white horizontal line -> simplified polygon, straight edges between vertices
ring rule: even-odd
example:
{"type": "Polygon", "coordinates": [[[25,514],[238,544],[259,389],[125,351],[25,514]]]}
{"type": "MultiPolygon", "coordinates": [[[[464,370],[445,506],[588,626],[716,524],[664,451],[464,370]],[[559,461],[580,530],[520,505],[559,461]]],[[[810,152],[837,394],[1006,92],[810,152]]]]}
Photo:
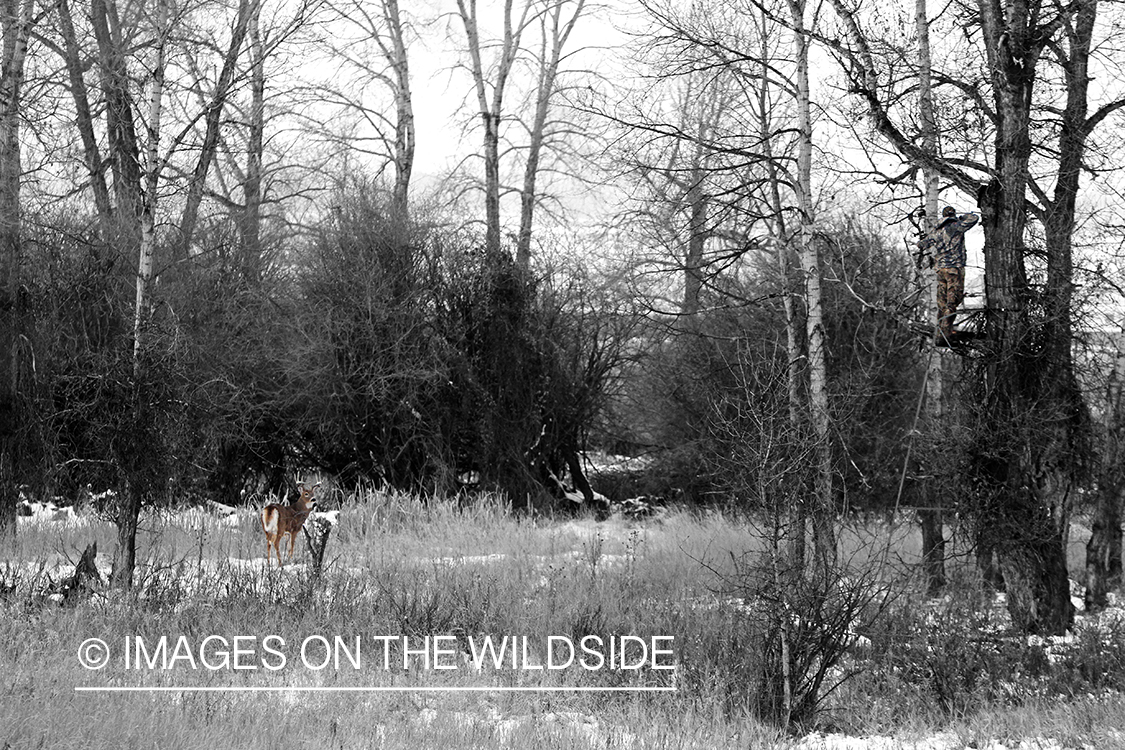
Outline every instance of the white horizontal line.
{"type": "Polygon", "coordinates": [[[285,692],[289,691],[306,692],[520,692],[675,692],[677,688],[668,686],[634,687],[564,686],[472,686],[450,687],[422,686],[417,687],[395,686],[372,686],[368,687],[350,686],[331,687],[303,686],[163,686],[146,687],[142,686],[75,686],[75,692],[285,692]]]}

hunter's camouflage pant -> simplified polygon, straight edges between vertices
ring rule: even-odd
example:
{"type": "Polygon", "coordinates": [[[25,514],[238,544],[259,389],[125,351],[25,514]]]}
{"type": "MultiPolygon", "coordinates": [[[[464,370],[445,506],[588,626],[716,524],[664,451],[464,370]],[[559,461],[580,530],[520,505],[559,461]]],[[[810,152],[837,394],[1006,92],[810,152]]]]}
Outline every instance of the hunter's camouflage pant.
{"type": "Polygon", "coordinates": [[[953,326],[953,316],[964,297],[964,268],[944,268],[940,267],[936,269],[937,275],[937,304],[938,324],[941,330],[948,334],[952,332],[953,326]]]}

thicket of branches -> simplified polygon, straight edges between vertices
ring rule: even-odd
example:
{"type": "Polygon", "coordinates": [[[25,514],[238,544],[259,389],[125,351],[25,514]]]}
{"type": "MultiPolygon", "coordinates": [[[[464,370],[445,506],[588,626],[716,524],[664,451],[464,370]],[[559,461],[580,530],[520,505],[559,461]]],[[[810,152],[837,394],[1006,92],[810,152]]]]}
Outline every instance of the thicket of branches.
{"type": "MultiPolygon", "coordinates": [[[[783,289],[769,257],[756,252],[745,259],[743,273],[734,276],[720,289],[701,292],[702,312],[692,315],[690,324],[661,317],[646,329],[651,346],[629,379],[629,385],[613,404],[615,424],[639,442],[631,450],[658,451],[661,458],[646,489],[655,494],[682,496],[691,501],[730,503],[745,509],[763,509],[777,501],[774,491],[786,499],[808,492],[811,437],[807,423],[791,421],[783,289]],[[757,301],[753,304],[729,305],[731,297],[757,301]]],[[[839,478],[842,503],[853,510],[881,510],[895,504],[905,443],[923,374],[918,338],[905,316],[896,315],[912,295],[909,260],[899,247],[890,246],[868,227],[846,223],[824,235],[826,291],[825,322],[830,340],[845,342],[829,350],[832,414],[838,430],[833,443],[833,469],[839,478]]]]}
{"type": "Polygon", "coordinates": [[[35,375],[33,426],[23,440],[24,475],[34,489],[69,495],[88,483],[96,488],[130,486],[155,499],[188,492],[236,503],[243,491],[281,492],[294,471],[325,471],[345,483],[364,481],[445,494],[459,487],[458,477],[475,471],[481,488],[503,489],[516,505],[553,503],[601,408],[622,350],[621,325],[598,307],[590,281],[577,266],[536,277],[517,267],[508,251],[488,252],[475,236],[400,222],[373,190],[357,189],[341,196],[340,205],[304,245],[291,248],[291,269],[250,284],[223,237],[189,279],[156,295],[141,380],[135,378],[129,308],[114,287],[129,281],[113,264],[99,261],[109,250],[81,231],[48,226],[28,252],[36,273],[25,285],[36,320],[39,366],[35,375]]]}

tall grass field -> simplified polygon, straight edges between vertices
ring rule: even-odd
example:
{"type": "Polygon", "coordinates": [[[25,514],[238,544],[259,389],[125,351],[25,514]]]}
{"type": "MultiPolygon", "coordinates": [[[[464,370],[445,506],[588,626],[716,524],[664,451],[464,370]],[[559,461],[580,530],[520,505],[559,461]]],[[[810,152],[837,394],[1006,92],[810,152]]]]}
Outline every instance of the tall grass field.
{"type": "MultiPolygon", "coordinates": [[[[651,519],[519,516],[491,495],[461,504],[372,491],[339,500],[340,512],[330,531],[319,570],[303,537],[283,569],[265,564],[266,541],[254,508],[226,518],[199,509],[146,514],[139,543],[140,562],[132,591],[96,590],[64,598],[59,587],[88,545],[96,540],[100,573],[108,574],[116,530],[106,521],[21,519],[16,543],[0,561],[0,748],[753,748],[758,747],[1125,748],[1125,609],[1079,618],[1072,635],[1054,641],[1012,635],[1001,596],[982,586],[954,526],[947,595],[927,600],[920,581],[919,540],[911,518],[854,520],[841,531],[842,576],[813,598],[771,587],[771,534],[753,518],[720,512],[669,511],[651,519]],[[802,721],[778,722],[776,710],[812,695],[802,721]],[[785,637],[790,675],[778,675],[779,632],[785,637]]],[[[1085,539],[1080,526],[1071,539],[1070,571],[1081,571],[1085,539]]]]}

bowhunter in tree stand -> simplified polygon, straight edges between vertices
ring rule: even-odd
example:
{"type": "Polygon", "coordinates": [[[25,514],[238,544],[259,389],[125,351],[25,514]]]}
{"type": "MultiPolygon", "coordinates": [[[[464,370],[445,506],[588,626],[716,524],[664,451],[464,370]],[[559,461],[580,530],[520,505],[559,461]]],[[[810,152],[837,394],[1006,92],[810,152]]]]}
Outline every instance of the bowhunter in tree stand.
{"type": "Polygon", "coordinates": [[[964,283],[966,259],[964,236],[967,231],[977,224],[980,218],[975,212],[958,215],[953,206],[946,206],[942,213],[942,221],[931,232],[924,242],[927,246],[932,247],[936,261],[937,287],[937,317],[938,329],[935,335],[935,346],[948,346],[954,337],[953,324],[956,311],[964,298],[964,283]]]}

